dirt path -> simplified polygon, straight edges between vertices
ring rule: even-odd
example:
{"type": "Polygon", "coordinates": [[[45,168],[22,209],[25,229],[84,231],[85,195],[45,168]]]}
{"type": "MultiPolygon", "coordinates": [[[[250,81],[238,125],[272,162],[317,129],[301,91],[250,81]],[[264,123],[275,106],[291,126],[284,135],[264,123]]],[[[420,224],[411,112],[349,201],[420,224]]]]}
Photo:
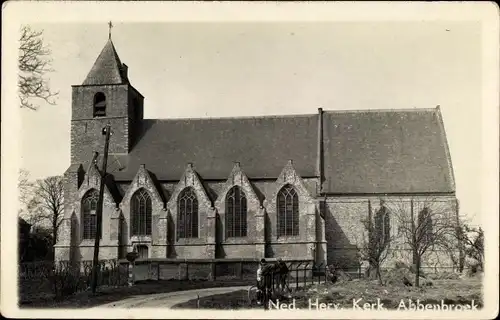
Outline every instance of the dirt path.
{"type": "Polygon", "coordinates": [[[239,286],[235,287],[229,287],[215,288],[199,289],[157,294],[141,295],[102,305],[94,308],[156,308],[170,308],[175,305],[189,300],[196,299],[198,295],[204,297],[212,295],[228,293],[241,290],[246,290],[251,286],[239,286]]]}

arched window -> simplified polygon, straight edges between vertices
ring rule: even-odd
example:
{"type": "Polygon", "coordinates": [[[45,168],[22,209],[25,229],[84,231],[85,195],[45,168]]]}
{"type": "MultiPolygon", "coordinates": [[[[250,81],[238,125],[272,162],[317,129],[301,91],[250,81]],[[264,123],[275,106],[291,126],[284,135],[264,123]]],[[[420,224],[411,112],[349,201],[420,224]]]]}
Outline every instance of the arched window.
{"type": "Polygon", "coordinates": [[[429,241],[432,235],[432,223],[431,212],[429,208],[425,207],[419,212],[418,218],[417,235],[417,241],[429,241]]]}
{"type": "Polygon", "coordinates": [[[382,206],[375,216],[375,228],[377,239],[383,245],[387,244],[390,240],[390,213],[388,209],[384,206],[382,206]]]}
{"type": "Polygon", "coordinates": [[[135,192],[131,199],[131,223],[132,229],[131,236],[138,236],[151,235],[152,221],[152,202],[149,193],[145,189],[141,189],[135,192]]]}
{"type": "Polygon", "coordinates": [[[185,188],[180,194],[178,198],[178,204],[177,227],[177,238],[198,238],[198,204],[196,195],[192,188],[185,188]]]}
{"type": "Polygon", "coordinates": [[[290,185],[286,185],[280,190],[278,194],[277,205],[277,214],[278,236],[299,236],[299,202],[298,195],[294,188],[290,185]]]}
{"type": "Polygon", "coordinates": [[[82,199],[81,207],[82,211],[83,221],[83,239],[95,239],[96,235],[96,228],[97,218],[96,214],[98,199],[98,193],[96,189],[91,189],[86,193],[82,199]]]}
{"type": "Polygon", "coordinates": [[[94,99],[94,103],[93,116],[96,117],[102,117],[106,116],[106,98],[104,94],[105,93],[99,92],[95,94],[94,99]]]}
{"type": "Polygon", "coordinates": [[[228,191],[226,198],[226,210],[225,215],[226,237],[247,237],[247,200],[244,192],[243,192],[239,186],[235,186],[228,191]]]}

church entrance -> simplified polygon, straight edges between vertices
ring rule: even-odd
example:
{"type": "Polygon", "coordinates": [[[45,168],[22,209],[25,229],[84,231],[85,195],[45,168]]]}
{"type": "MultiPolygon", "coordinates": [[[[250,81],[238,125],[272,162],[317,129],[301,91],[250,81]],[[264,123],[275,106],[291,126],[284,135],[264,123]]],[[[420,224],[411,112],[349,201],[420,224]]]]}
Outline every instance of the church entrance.
{"type": "Polygon", "coordinates": [[[138,245],[137,248],[138,258],[141,259],[148,259],[149,255],[148,248],[148,246],[144,245],[138,245]]]}

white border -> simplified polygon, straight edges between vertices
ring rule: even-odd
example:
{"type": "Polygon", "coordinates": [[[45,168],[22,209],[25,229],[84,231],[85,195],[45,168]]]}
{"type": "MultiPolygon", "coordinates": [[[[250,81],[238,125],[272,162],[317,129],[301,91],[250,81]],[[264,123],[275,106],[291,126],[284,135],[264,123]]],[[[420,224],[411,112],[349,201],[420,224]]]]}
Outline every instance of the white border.
{"type": "MultiPolygon", "coordinates": [[[[167,2],[35,2],[12,1],[3,3],[2,12],[2,157],[1,162],[2,178],[1,281],[1,311],[4,316],[11,317],[56,318],[60,317],[83,318],[198,318],[316,318],[399,318],[425,319],[430,317],[442,319],[463,318],[494,318],[498,312],[498,207],[499,183],[498,179],[499,95],[499,26],[498,7],[492,2],[445,2],[441,3],[405,2],[392,3],[386,2],[328,2],[279,3],[275,2],[227,2],[223,3],[167,2]],[[488,220],[483,223],[485,232],[486,262],[484,287],[485,295],[485,308],[478,312],[403,312],[397,311],[375,312],[336,311],[332,312],[310,312],[306,311],[284,312],[242,311],[184,311],[157,309],[89,309],[19,310],[17,306],[15,258],[17,225],[17,195],[16,189],[19,153],[19,144],[15,138],[21,130],[19,113],[17,108],[16,83],[17,40],[18,28],[21,23],[107,22],[108,20],[125,22],[222,21],[414,21],[426,20],[453,21],[473,20],[482,22],[483,57],[482,76],[483,91],[482,162],[483,175],[481,207],[488,220]]],[[[471,106],[471,112],[478,106],[471,106]]]]}

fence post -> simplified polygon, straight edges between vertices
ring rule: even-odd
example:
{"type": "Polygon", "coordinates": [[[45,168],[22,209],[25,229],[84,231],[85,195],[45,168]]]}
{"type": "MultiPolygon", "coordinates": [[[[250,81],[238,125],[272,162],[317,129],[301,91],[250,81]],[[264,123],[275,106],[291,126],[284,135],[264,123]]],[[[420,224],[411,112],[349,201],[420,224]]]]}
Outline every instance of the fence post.
{"type": "Polygon", "coordinates": [[[244,279],[243,278],[243,261],[240,261],[239,266],[239,268],[240,280],[244,279]]]}
{"type": "Polygon", "coordinates": [[[134,276],[133,271],[134,273],[133,266],[134,262],[130,262],[128,266],[128,285],[129,287],[133,286],[134,282],[134,276]]]}
{"type": "Polygon", "coordinates": [[[296,270],[296,290],[297,290],[299,286],[298,285],[298,280],[299,276],[298,274],[300,265],[303,263],[301,261],[297,266],[295,272],[296,270]]]}
{"type": "Polygon", "coordinates": [[[216,263],[214,260],[212,263],[212,280],[215,281],[216,279],[216,263]]]}
{"type": "Polygon", "coordinates": [[[309,264],[308,262],[304,267],[304,272],[303,276],[304,280],[304,289],[307,284],[306,271],[309,264]]]}
{"type": "Polygon", "coordinates": [[[160,262],[158,262],[157,267],[157,280],[161,280],[160,273],[160,262]]]}

